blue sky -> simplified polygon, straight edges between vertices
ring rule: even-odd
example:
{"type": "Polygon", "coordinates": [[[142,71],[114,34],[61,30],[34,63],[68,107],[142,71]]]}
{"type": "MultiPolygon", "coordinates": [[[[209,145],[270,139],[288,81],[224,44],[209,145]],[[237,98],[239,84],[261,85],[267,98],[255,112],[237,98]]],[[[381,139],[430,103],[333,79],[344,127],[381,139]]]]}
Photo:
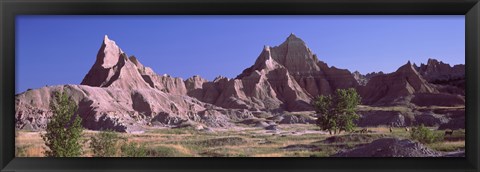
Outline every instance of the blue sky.
{"type": "Polygon", "coordinates": [[[16,16],[16,93],[22,92],[29,88],[38,88],[46,85],[79,84],[94,62],[104,36],[107,35],[113,40],[129,55],[135,55],[143,64],[152,68],[159,74],[167,74],[185,79],[194,75],[199,75],[210,80],[220,75],[232,78],[241,73],[243,69],[252,65],[262,50],[264,45],[276,46],[285,41],[289,34],[293,33],[305,41],[312,51],[318,55],[319,59],[331,66],[365,73],[377,71],[392,72],[409,60],[415,63],[426,63],[428,58],[435,58],[450,64],[465,64],[465,24],[463,15],[451,16],[434,16],[16,16]]]}

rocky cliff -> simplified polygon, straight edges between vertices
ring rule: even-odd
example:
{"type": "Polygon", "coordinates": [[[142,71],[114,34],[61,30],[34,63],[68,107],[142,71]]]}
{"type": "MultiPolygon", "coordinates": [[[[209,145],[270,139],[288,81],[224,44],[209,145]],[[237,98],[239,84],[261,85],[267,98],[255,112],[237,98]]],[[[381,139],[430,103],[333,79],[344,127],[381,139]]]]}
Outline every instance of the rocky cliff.
{"type": "Polygon", "coordinates": [[[78,106],[78,114],[82,117],[84,127],[94,130],[107,129],[112,129],[117,131],[128,132],[142,131],[142,127],[155,125],[166,126],[175,126],[185,123],[196,123],[208,127],[220,127],[231,126],[230,119],[249,117],[249,112],[224,109],[210,104],[201,102],[186,95],[186,88],[182,78],[174,78],[167,75],[159,76],[150,68],[144,66],[133,56],[129,58],[116,44],[105,36],[97,55],[96,61],[81,83],[81,85],[70,85],[48,86],[24,92],[16,96],[16,128],[36,130],[45,128],[47,120],[51,114],[50,105],[54,92],[66,90],[78,106]]]}
{"type": "MultiPolygon", "coordinates": [[[[334,67],[330,67],[325,63],[318,60],[316,55],[308,48],[304,41],[292,34],[282,43],[276,47],[265,46],[257,59],[253,65],[245,70],[234,79],[226,80],[221,84],[217,80],[212,82],[198,81],[203,83],[201,87],[197,84],[198,87],[191,87],[187,94],[205,102],[212,103],[219,106],[227,108],[238,108],[256,110],[277,110],[298,111],[311,110],[310,102],[313,97],[319,95],[324,95],[333,93],[335,89],[355,87],[359,85],[348,70],[340,69],[334,67]]],[[[192,79],[188,79],[188,84],[195,81],[192,79]]]]}
{"type": "MultiPolygon", "coordinates": [[[[286,115],[285,111],[313,111],[310,102],[315,96],[332,94],[336,89],[356,88],[362,97],[362,104],[372,106],[403,106],[408,107],[425,106],[464,106],[464,83],[465,73],[463,65],[451,66],[433,59],[418,67],[409,62],[402,66],[395,72],[385,74],[381,72],[364,75],[328,65],[320,60],[307,46],[303,40],[292,34],[278,46],[264,46],[255,62],[236,77],[231,79],[221,76],[209,81],[197,75],[184,80],[166,75],[159,75],[149,67],[145,66],[134,56],[129,56],[113,41],[106,36],[103,40],[94,63],[82,81],[80,85],[68,85],[48,86],[24,92],[16,96],[16,128],[21,129],[39,130],[44,129],[51,113],[50,106],[54,92],[66,90],[79,107],[77,113],[82,117],[84,128],[95,130],[111,129],[124,132],[138,132],[148,127],[163,126],[175,127],[189,125],[204,127],[228,127],[245,120],[275,118],[290,119],[282,123],[296,123],[300,121],[307,121],[311,123],[313,119],[304,119],[286,115]]],[[[387,124],[395,123],[400,126],[413,124],[416,117],[407,118],[401,113],[393,112],[387,117],[384,112],[367,111],[360,121],[360,125],[387,124]],[[373,116],[379,120],[369,119],[373,116]]],[[[417,117],[423,120],[438,116],[417,117]]],[[[446,120],[436,120],[446,124],[446,120]]]]}

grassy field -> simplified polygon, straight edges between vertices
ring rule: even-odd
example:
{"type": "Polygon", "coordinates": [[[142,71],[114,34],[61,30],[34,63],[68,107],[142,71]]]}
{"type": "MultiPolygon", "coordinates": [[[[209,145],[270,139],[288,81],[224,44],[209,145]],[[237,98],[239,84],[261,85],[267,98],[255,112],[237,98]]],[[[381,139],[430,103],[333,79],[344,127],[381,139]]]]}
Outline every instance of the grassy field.
{"type": "MultiPolygon", "coordinates": [[[[316,126],[309,124],[291,124],[289,125],[279,125],[279,131],[269,131],[261,128],[241,127],[237,127],[229,129],[217,129],[212,132],[198,131],[191,128],[159,128],[147,130],[145,133],[137,134],[119,133],[120,136],[126,138],[127,142],[134,142],[145,145],[147,150],[147,156],[160,157],[326,157],[336,153],[340,150],[353,148],[357,146],[369,143],[379,138],[389,137],[406,138],[410,137],[409,133],[403,128],[393,128],[393,133],[386,127],[367,128],[371,133],[358,134],[344,133],[335,136],[331,136],[320,130],[316,126]]],[[[34,132],[18,131],[16,139],[16,155],[26,157],[41,157],[45,148],[44,143],[39,132],[34,132]]],[[[454,151],[464,149],[465,145],[465,130],[456,130],[452,136],[446,137],[443,141],[426,145],[436,151],[454,151]]],[[[99,132],[93,131],[84,131],[82,144],[84,145],[84,152],[83,156],[87,157],[92,156],[92,150],[88,147],[90,137],[99,132]]],[[[444,133],[440,129],[438,132],[444,133]]],[[[118,156],[122,155],[118,152],[118,156]]]]}

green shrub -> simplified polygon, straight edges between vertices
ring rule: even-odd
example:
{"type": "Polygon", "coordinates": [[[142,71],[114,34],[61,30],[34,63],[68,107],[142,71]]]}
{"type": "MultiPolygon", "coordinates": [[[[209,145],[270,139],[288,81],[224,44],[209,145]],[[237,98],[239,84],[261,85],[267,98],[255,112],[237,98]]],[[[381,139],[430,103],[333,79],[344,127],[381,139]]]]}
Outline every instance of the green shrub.
{"type": "Polygon", "coordinates": [[[121,153],[122,157],[146,157],[147,155],[147,150],[144,144],[140,144],[140,145],[134,142],[129,142],[131,143],[124,143],[121,147],[121,153]]]}
{"type": "Polygon", "coordinates": [[[108,130],[106,131],[102,131],[94,136],[91,137],[90,147],[93,151],[95,157],[112,157],[116,155],[117,148],[117,144],[120,139],[120,138],[117,133],[116,133],[112,131],[108,130]]]}
{"type": "Polygon", "coordinates": [[[51,107],[53,114],[51,118],[47,124],[46,133],[42,137],[46,145],[49,149],[44,152],[47,157],[79,157],[82,153],[82,144],[79,142],[82,136],[83,128],[81,124],[81,119],[77,113],[76,115],[77,106],[73,100],[68,96],[66,89],[62,90],[64,91],[59,92],[55,92],[54,101],[51,102],[51,107]]]}
{"type": "Polygon", "coordinates": [[[410,133],[411,138],[418,141],[422,143],[432,143],[437,142],[443,140],[443,135],[440,133],[436,133],[433,131],[432,131],[426,127],[422,124],[422,125],[412,128],[411,132],[410,133]]]}
{"type": "Polygon", "coordinates": [[[28,147],[29,146],[23,145],[25,146],[16,146],[15,149],[15,157],[25,157],[27,156],[26,151],[28,147]]]}

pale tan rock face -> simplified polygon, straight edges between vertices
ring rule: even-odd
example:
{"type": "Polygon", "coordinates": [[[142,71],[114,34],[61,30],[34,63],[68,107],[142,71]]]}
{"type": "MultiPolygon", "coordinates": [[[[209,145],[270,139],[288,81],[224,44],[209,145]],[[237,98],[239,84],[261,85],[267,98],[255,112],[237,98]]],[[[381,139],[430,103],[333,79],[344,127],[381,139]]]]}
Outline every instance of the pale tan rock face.
{"type": "MultiPolygon", "coordinates": [[[[199,128],[206,127],[231,127],[237,122],[262,116],[268,116],[285,111],[303,111],[312,110],[311,101],[315,96],[332,94],[337,89],[356,88],[362,97],[363,103],[369,105],[403,105],[412,103],[418,106],[462,106],[465,101],[461,78],[463,73],[463,84],[464,86],[464,66],[458,65],[453,67],[434,60],[429,60],[428,64],[417,67],[409,62],[391,74],[373,73],[364,76],[358,73],[352,74],[347,70],[329,66],[317,58],[301,39],[292,34],[281,45],[273,47],[265,46],[253,65],[233,79],[220,76],[211,81],[195,76],[185,80],[167,75],[159,75],[150,68],[145,66],[134,56],[129,57],[111,40],[106,35],[99,50],[94,64],[83,80],[80,85],[67,85],[49,86],[27,91],[16,95],[16,111],[15,116],[17,129],[25,129],[40,130],[44,129],[51,114],[50,106],[54,92],[66,89],[79,108],[77,113],[84,119],[82,124],[86,129],[98,130],[111,129],[124,132],[138,132],[149,126],[177,126],[194,125],[199,128]],[[434,81],[446,78],[455,82],[437,84],[434,81]],[[427,77],[434,80],[430,83],[422,77],[427,77]],[[356,81],[367,78],[361,85],[356,81]],[[461,77],[458,82],[456,77],[461,77]]],[[[295,123],[310,120],[291,117],[283,123],[295,123]]]]}
{"type": "Polygon", "coordinates": [[[401,67],[396,71],[389,74],[379,75],[372,78],[370,80],[365,87],[363,87],[360,91],[364,104],[387,104],[418,93],[438,93],[434,86],[423,79],[410,62],[401,67]]]}
{"type": "Polygon", "coordinates": [[[38,130],[45,128],[48,118],[51,114],[50,105],[54,92],[66,89],[69,94],[79,107],[78,112],[82,118],[84,127],[95,130],[108,129],[125,132],[132,132],[141,131],[143,126],[155,124],[175,126],[187,121],[199,122],[206,126],[215,127],[231,126],[228,114],[236,114],[236,112],[217,107],[197,100],[186,95],[186,89],[184,81],[180,78],[171,77],[167,75],[159,76],[150,68],[143,65],[133,56],[129,58],[116,44],[105,36],[94,64],[80,85],[64,85],[45,87],[25,92],[16,96],[16,127],[20,129],[27,128],[38,130]]]}
{"type": "Polygon", "coordinates": [[[166,93],[156,89],[135,89],[129,90],[116,88],[94,87],[82,85],[61,85],[57,86],[50,86],[28,91],[16,96],[16,128],[21,129],[27,127],[36,130],[45,129],[48,119],[51,115],[50,104],[55,91],[66,90],[78,106],[78,113],[83,119],[82,124],[85,128],[95,130],[111,129],[123,132],[134,132],[142,130],[142,126],[146,126],[156,122],[160,125],[171,126],[179,125],[183,122],[190,121],[197,122],[209,127],[218,127],[231,126],[229,114],[236,114],[235,110],[231,111],[201,102],[196,99],[186,96],[166,93]]]}
{"type": "Polygon", "coordinates": [[[99,54],[103,53],[102,54],[99,59],[98,55],[97,57],[97,61],[98,59],[101,63],[101,66],[104,68],[111,68],[116,65],[117,65],[119,58],[124,52],[116,45],[115,41],[110,40],[107,35],[105,35],[103,44],[102,47],[104,47],[100,49],[99,54]]]}
{"type": "Polygon", "coordinates": [[[85,77],[81,84],[98,87],[109,87],[127,89],[141,89],[154,88],[167,93],[182,95],[186,95],[186,88],[182,78],[176,78],[168,76],[169,75],[160,76],[153,71],[150,67],[146,67],[142,64],[139,61],[136,57],[132,56],[128,59],[126,54],[118,47],[114,41],[109,40],[106,35],[104,40],[97,56],[97,60],[91,69],[85,77]]]}
{"type": "Polygon", "coordinates": [[[310,102],[313,97],[322,94],[329,94],[333,93],[335,89],[357,87],[358,84],[349,71],[330,67],[325,63],[318,61],[317,57],[312,52],[301,39],[292,34],[280,46],[271,47],[266,45],[253,65],[245,70],[232,81],[227,82],[226,86],[222,87],[217,84],[209,82],[203,84],[202,89],[205,90],[203,94],[198,93],[198,88],[193,91],[189,90],[189,94],[203,101],[227,108],[235,108],[254,109],[271,110],[282,109],[291,111],[306,110],[311,110],[310,102]]]}
{"type": "Polygon", "coordinates": [[[209,81],[207,81],[207,80],[197,75],[196,75],[192,77],[191,77],[186,80],[185,81],[185,85],[188,90],[202,89],[200,88],[202,88],[204,83],[209,81]]]}
{"type": "Polygon", "coordinates": [[[126,89],[151,88],[144,80],[138,71],[134,63],[128,59],[127,55],[118,47],[114,41],[111,40],[110,41],[106,35],[99,50],[94,64],[81,83],[81,85],[85,85],[97,87],[110,87],[126,89]]]}
{"type": "Polygon", "coordinates": [[[310,49],[306,45],[304,41],[297,37],[292,33],[287,39],[287,40],[280,45],[272,48],[272,58],[281,64],[286,68],[294,75],[309,74],[313,72],[319,71],[321,69],[315,63],[319,60],[315,58],[314,59],[314,55],[310,49]]]}
{"type": "Polygon", "coordinates": [[[160,90],[164,92],[169,93],[180,95],[186,95],[187,91],[185,84],[182,79],[183,78],[176,77],[172,77],[168,75],[163,75],[161,76],[155,73],[150,67],[146,67],[138,61],[138,60],[135,56],[131,56],[129,59],[134,63],[137,68],[137,70],[140,74],[145,82],[151,87],[160,90]]]}

